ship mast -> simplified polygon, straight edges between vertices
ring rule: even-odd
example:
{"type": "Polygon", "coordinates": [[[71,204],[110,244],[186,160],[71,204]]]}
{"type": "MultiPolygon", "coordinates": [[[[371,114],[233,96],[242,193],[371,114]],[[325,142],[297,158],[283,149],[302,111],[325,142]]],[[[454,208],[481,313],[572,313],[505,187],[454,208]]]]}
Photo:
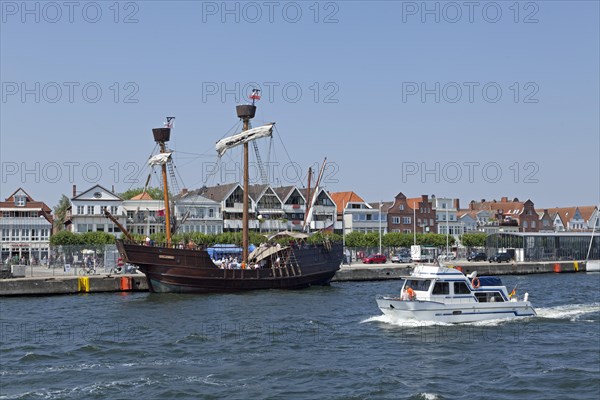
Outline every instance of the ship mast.
{"type": "MultiPolygon", "coordinates": [[[[169,248],[171,244],[171,230],[170,209],[168,193],[168,189],[167,172],[166,161],[161,165],[163,184],[163,192],[165,208],[165,214],[166,224],[165,228],[166,232],[166,244],[169,248]]],[[[161,154],[167,153],[166,144],[170,139],[170,134],[173,123],[172,121],[176,117],[167,117],[167,121],[164,128],[152,128],[154,139],[159,145],[161,154]]]]}
{"type": "MultiPolygon", "coordinates": [[[[243,209],[242,230],[242,263],[244,266],[248,265],[249,228],[249,173],[248,169],[249,159],[248,141],[243,144],[243,209]]],[[[255,100],[260,99],[260,90],[254,88],[251,95],[252,105],[240,105],[236,106],[237,116],[243,121],[243,131],[249,131],[250,119],[254,118],[256,111],[255,100]]]]}

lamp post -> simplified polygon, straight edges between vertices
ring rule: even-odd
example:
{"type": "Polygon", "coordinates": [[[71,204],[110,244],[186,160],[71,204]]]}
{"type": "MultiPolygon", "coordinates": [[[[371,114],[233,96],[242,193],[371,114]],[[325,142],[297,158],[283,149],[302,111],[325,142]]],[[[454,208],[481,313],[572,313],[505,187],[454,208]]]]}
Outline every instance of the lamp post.
{"type": "Polygon", "coordinates": [[[382,201],[380,201],[379,206],[379,254],[382,254],[382,240],[381,223],[381,210],[383,205],[382,201]]]}
{"type": "Polygon", "coordinates": [[[416,204],[415,207],[413,207],[413,244],[416,245],[416,204]]]}
{"type": "Polygon", "coordinates": [[[448,210],[448,204],[446,204],[446,245],[446,257],[450,256],[449,255],[449,229],[448,210]]]}
{"type": "Polygon", "coordinates": [[[147,212],[148,212],[147,217],[147,235],[149,238],[150,234],[150,212],[149,208],[146,208],[147,212]]]}
{"type": "Polygon", "coordinates": [[[345,234],[346,228],[345,224],[346,206],[344,206],[342,212],[342,229],[343,249],[344,259],[349,266],[351,263],[351,259],[347,257],[346,249],[345,234]]]}

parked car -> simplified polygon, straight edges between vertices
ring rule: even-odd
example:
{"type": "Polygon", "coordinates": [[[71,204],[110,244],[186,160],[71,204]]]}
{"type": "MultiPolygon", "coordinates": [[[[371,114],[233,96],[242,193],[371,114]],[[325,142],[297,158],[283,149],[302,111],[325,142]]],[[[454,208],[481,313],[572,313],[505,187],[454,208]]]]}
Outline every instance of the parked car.
{"type": "Polygon", "coordinates": [[[438,256],[438,260],[448,261],[449,260],[456,260],[456,257],[454,253],[443,253],[438,256]]]}
{"type": "Polygon", "coordinates": [[[467,256],[467,260],[470,261],[487,261],[487,257],[486,253],[482,252],[472,252],[467,256]]]}
{"type": "Polygon", "coordinates": [[[410,263],[411,261],[411,259],[410,254],[406,253],[395,253],[391,258],[391,262],[394,263],[410,263]]]}
{"type": "Polygon", "coordinates": [[[385,255],[381,254],[372,254],[367,257],[363,258],[362,262],[366,264],[381,263],[386,263],[387,259],[385,255]]]}
{"type": "Polygon", "coordinates": [[[508,253],[497,253],[489,258],[489,262],[496,262],[500,263],[504,261],[509,262],[510,262],[512,258],[510,254],[508,253]]]}

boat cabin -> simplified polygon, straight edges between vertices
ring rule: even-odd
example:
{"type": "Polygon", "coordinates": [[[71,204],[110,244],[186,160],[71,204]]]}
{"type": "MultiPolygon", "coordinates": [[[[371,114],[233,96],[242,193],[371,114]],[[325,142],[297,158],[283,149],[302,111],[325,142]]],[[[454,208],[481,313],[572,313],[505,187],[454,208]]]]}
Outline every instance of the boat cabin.
{"type": "Polygon", "coordinates": [[[500,278],[487,276],[479,277],[475,275],[467,277],[460,271],[451,268],[422,266],[416,268],[411,277],[407,278],[404,283],[401,290],[401,298],[404,293],[412,291],[414,293],[413,300],[422,301],[429,301],[443,303],[473,303],[496,302],[504,302],[511,301],[506,291],[506,287],[502,285],[500,278]]]}

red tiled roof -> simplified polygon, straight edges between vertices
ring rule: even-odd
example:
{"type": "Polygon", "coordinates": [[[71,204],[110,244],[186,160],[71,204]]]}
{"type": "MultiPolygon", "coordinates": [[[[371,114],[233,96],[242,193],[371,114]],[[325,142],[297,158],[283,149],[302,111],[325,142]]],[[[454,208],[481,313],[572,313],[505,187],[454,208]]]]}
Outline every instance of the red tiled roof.
{"type": "Polygon", "coordinates": [[[354,192],[351,191],[347,192],[330,192],[329,194],[332,199],[337,206],[337,210],[339,214],[343,213],[343,210],[349,202],[364,202],[364,200],[358,195],[354,192]]]}
{"type": "Polygon", "coordinates": [[[144,192],[132,197],[131,200],[153,200],[151,196],[146,192],[144,192]]]}
{"type": "Polygon", "coordinates": [[[419,208],[419,204],[422,200],[421,196],[417,198],[408,198],[406,199],[407,203],[410,208],[415,209],[419,208]]]}
{"type": "Polygon", "coordinates": [[[548,209],[548,213],[552,216],[554,216],[558,213],[560,217],[565,224],[572,219],[575,214],[578,208],[581,216],[585,221],[589,221],[597,207],[595,206],[573,206],[571,207],[557,207],[548,209]]]}

